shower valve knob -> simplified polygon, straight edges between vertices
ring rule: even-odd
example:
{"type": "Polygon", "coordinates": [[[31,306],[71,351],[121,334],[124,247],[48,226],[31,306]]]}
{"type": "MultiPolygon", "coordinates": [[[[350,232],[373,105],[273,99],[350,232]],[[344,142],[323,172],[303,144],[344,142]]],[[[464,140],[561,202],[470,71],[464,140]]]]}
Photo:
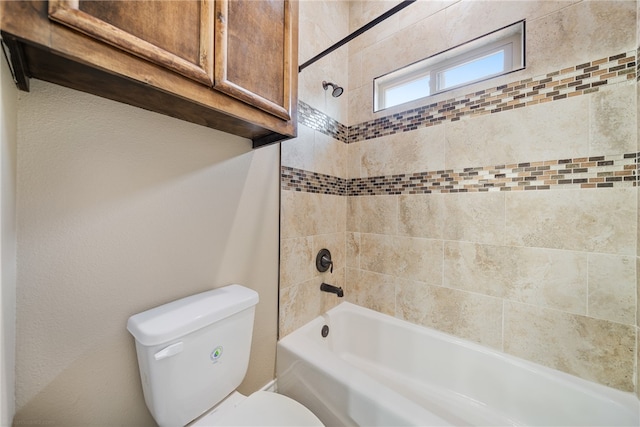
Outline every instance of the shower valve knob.
{"type": "Polygon", "coordinates": [[[331,254],[329,250],[325,248],[320,250],[317,255],[316,260],[316,266],[319,272],[325,272],[330,269],[331,274],[333,271],[333,263],[331,259],[331,254]]]}

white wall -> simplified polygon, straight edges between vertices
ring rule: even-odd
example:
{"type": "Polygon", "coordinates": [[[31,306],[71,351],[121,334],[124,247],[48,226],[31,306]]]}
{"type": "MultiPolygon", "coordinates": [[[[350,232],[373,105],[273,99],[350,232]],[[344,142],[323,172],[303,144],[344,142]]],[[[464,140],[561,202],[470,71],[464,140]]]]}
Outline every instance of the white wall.
{"type": "Polygon", "coordinates": [[[240,283],[259,291],[250,370],[240,391],[251,392],[273,379],[277,325],[279,149],[277,145],[253,151],[249,140],[40,81],[32,81],[32,92],[21,95],[18,108],[18,278],[16,423],[58,426],[154,425],[145,407],[138,374],[133,338],[125,330],[128,316],[180,297],[232,283],[240,283]]]}
{"type": "Polygon", "coordinates": [[[0,204],[0,357],[0,426],[10,425],[15,409],[15,339],[16,281],[16,239],[15,206],[16,128],[17,121],[16,111],[17,92],[5,59],[0,59],[0,204]]]}

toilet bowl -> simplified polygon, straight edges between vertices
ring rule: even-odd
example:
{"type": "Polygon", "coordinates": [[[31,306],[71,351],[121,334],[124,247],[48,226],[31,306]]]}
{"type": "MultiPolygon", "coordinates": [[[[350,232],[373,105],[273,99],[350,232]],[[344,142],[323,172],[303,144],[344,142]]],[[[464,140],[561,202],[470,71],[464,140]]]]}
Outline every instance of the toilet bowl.
{"type": "Polygon", "coordinates": [[[145,402],[151,414],[160,427],[205,426],[323,426],[320,420],[309,410],[291,398],[271,392],[259,391],[246,397],[235,391],[247,373],[255,310],[259,295],[255,291],[239,285],[231,285],[183,298],[132,316],[126,326],[135,339],[137,357],[145,402]]]}
{"type": "Polygon", "coordinates": [[[259,391],[247,397],[235,392],[217,406],[210,412],[193,422],[189,427],[238,426],[292,427],[302,427],[323,426],[320,420],[308,409],[291,398],[273,392],[259,391]]]}

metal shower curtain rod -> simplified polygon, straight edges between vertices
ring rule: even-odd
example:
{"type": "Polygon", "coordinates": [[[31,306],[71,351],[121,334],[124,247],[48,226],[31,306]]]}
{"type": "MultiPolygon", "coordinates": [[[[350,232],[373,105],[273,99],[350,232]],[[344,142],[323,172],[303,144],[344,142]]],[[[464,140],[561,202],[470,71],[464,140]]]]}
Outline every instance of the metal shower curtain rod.
{"type": "Polygon", "coordinates": [[[400,3],[381,15],[334,44],[309,60],[299,66],[299,72],[350,41],[365,32],[416,1],[418,0],[405,0],[400,3]]]}

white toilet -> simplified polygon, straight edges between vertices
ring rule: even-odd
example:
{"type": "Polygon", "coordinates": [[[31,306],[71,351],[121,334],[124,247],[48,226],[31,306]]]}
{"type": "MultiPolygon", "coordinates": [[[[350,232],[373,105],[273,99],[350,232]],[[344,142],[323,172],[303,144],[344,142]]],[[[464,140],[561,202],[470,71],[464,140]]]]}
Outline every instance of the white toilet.
{"type": "Polygon", "coordinates": [[[244,378],[248,365],[255,308],[259,295],[254,291],[239,285],[231,285],[187,297],[129,317],[127,328],[135,338],[138,361],[146,405],[160,427],[197,426],[323,426],[317,417],[301,404],[285,396],[270,392],[258,391],[246,397],[235,391],[244,378]]]}

